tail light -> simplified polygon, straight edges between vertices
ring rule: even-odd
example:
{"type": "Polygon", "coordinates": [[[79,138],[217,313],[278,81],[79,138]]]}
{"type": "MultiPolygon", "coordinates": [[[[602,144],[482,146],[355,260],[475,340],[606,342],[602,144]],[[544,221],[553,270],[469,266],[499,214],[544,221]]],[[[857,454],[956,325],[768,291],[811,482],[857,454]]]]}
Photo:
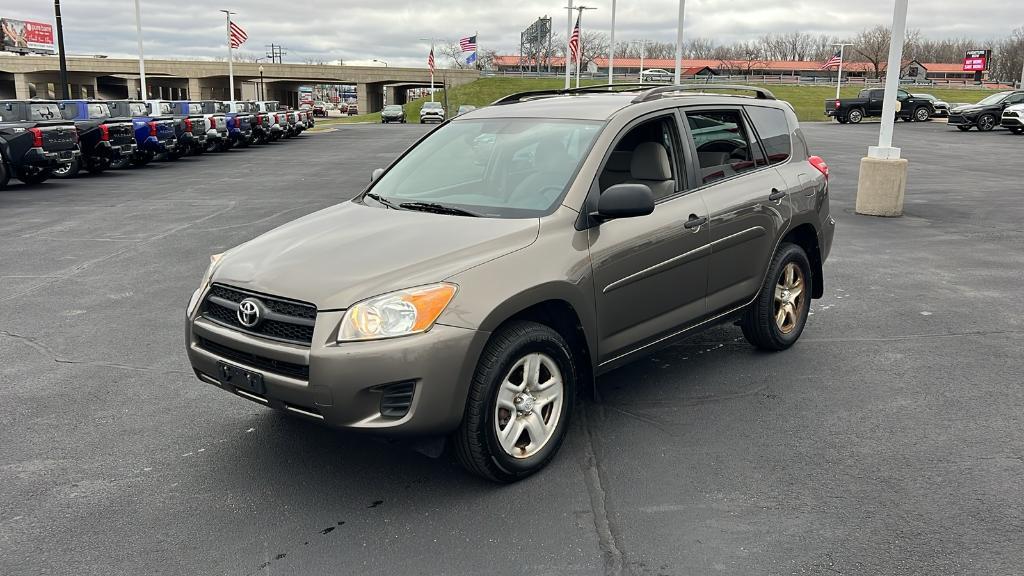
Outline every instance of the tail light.
{"type": "Polygon", "coordinates": [[[217,125],[216,122],[216,118],[211,116],[210,119],[210,127],[211,129],[215,129],[217,125]]]}
{"type": "Polygon", "coordinates": [[[811,156],[808,160],[811,165],[822,173],[827,180],[829,177],[829,168],[827,164],[821,157],[817,156],[811,156]]]}
{"type": "Polygon", "coordinates": [[[186,131],[191,132],[193,128],[191,119],[185,117],[184,122],[184,123],[186,131]]]}
{"type": "Polygon", "coordinates": [[[33,147],[43,147],[43,136],[41,128],[30,128],[29,130],[33,136],[33,147]]]}
{"type": "Polygon", "coordinates": [[[148,124],[150,130],[149,133],[150,136],[157,136],[158,132],[158,125],[156,121],[150,121],[148,124]]]}
{"type": "Polygon", "coordinates": [[[274,122],[275,124],[279,124],[280,122],[280,118],[278,114],[274,114],[274,122]]]}
{"type": "Polygon", "coordinates": [[[836,99],[834,102],[834,107],[837,111],[840,107],[840,100],[836,99]]]}
{"type": "Polygon", "coordinates": [[[101,141],[109,141],[109,126],[105,124],[101,124],[99,127],[101,134],[101,141]]]}

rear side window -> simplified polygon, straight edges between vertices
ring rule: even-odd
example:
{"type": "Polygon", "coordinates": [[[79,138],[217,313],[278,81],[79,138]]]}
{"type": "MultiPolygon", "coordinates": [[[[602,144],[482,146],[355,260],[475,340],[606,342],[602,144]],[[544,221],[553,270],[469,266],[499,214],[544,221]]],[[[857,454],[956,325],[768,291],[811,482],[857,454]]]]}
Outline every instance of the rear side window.
{"type": "Polygon", "coordinates": [[[700,178],[702,186],[718,180],[733,177],[756,168],[764,164],[764,160],[751,144],[753,140],[739,110],[703,110],[686,112],[691,135],[696,149],[700,167],[700,178]]]}
{"type": "Polygon", "coordinates": [[[62,117],[60,110],[56,103],[48,103],[44,104],[30,104],[30,118],[37,121],[46,120],[61,119],[62,117]]]}
{"type": "Polygon", "coordinates": [[[764,147],[768,162],[774,164],[784,162],[791,157],[792,146],[790,128],[784,111],[776,108],[756,107],[747,107],[747,112],[764,147]]]}
{"type": "Polygon", "coordinates": [[[110,117],[110,110],[106,104],[100,104],[88,104],[89,119],[106,119],[110,117]]]}

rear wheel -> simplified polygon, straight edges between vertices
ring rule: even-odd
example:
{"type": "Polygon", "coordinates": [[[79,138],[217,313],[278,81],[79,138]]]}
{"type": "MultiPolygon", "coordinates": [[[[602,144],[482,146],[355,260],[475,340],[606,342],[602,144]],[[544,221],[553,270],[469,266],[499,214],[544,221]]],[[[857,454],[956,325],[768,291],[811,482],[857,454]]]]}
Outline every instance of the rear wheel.
{"type": "Polygon", "coordinates": [[[991,114],[984,114],[978,118],[977,123],[977,127],[979,131],[990,131],[996,126],[997,122],[995,116],[991,114]]]}
{"type": "Polygon", "coordinates": [[[89,173],[95,175],[100,174],[110,167],[110,160],[107,158],[97,158],[87,164],[87,169],[89,173]]]}
{"type": "Polygon", "coordinates": [[[141,151],[143,152],[138,152],[132,157],[132,161],[133,166],[140,167],[144,166],[153,160],[155,156],[154,152],[148,151],[141,151]]]}
{"type": "Polygon", "coordinates": [[[753,345],[764,350],[777,351],[786,349],[796,342],[805,326],[813,290],[809,261],[805,252],[800,246],[785,242],[779,248],[772,260],[766,280],[754,302],[746,312],[740,323],[745,338],[753,345]]]}
{"type": "Polygon", "coordinates": [[[48,168],[28,167],[22,169],[18,174],[18,179],[28,185],[34,185],[43,183],[52,176],[52,170],[48,168]]]}
{"type": "Polygon", "coordinates": [[[847,116],[850,123],[856,124],[860,123],[863,119],[863,111],[858,108],[854,108],[849,111],[847,116]]]}
{"type": "Polygon", "coordinates": [[[845,124],[849,122],[848,118],[844,116],[839,116],[838,118],[837,116],[837,121],[842,124],[845,124]]]}
{"type": "Polygon", "coordinates": [[[0,156],[0,190],[5,189],[9,181],[10,177],[10,172],[3,158],[0,156]]]}
{"type": "Polygon", "coordinates": [[[960,131],[965,132],[970,130],[972,126],[966,125],[959,125],[957,126],[956,126],[960,131]]]}
{"type": "Polygon", "coordinates": [[[52,170],[52,176],[61,179],[66,179],[75,177],[82,168],[81,156],[75,158],[70,162],[63,164],[52,170]]]}
{"type": "Polygon", "coordinates": [[[110,168],[113,169],[123,169],[131,164],[132,156],[127,154],[123,154],[111,161],[110,168]]]}
{"type": "Polygon", "coordinates": [[[549,463],[559,448],[568,427],[577,381],[577,369],[569,346],[560,334],[548,326],[533,322],[515,322],[495,333],[482,353],[471,385],[463,422],[454,435],[453,442],[457,459],[470,472],[498,482],[513,482],[535,473],[549,463]]]}

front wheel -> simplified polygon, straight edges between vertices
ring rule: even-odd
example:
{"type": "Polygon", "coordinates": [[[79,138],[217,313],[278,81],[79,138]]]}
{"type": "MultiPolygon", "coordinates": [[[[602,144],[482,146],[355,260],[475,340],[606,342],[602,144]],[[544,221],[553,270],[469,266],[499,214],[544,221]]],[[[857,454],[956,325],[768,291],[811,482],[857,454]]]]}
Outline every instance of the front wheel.
{"type": "Polygon", "coordinates": [[[994,115],[990,114],[983,114],[977,121],[977,126],[978,130],[983,132],[990,131],[996,126],[996,119],[994,115]]]}
{"type": "Polygon", "coordinates": [[[1012,132],[1011,133],[1019,135],[1020,134],[1024,133],[1024,128],[1018,127],[1012,127],[1008,129],[1012,132]]]}
{"type": "Polygon", "coordinates": [[[957,126],[956,126],[960,131],[965,132],[969,131],[972,127],[968,125],[959,125],[957,126]]]}
{"type": "Polygon", "coordinates": [[[75,157],[74,159],[67,163],[62,164],[52,170],[52,176],[61,179],[68,179],[77,176],[82,167],[81,157],[75,157]]]}
{"type": "Polygon", "coordinates": [[[779,248],[772,260],[766,280],[754,302],[746,312],[740,323],[745,338],[753,345],[764,350],[777,351],[787,349],[795,343],[801,334],[807,319],[813,287],[809,261],[805,252],[800,246],[785,242],[779,248]]]}
{"type": "Polygon", "coordinates": [[[459,462],[470,472],[498,482],[514,482],[537,472],[550,462],[561,445],[568,427],[578,377],[574,357],[565,339],[549,326],[533,322],[515,322],[495,333],[481,355],[470,389],[463,421],[453,438],[454,451],[459,462]]]}
{"type": "Polygon", "coordinates": [[[920,107],[915,110],[914,115],[914,120],[921,122],[927,121],[930,119],[931,115],[926,107],[920,107]]]}

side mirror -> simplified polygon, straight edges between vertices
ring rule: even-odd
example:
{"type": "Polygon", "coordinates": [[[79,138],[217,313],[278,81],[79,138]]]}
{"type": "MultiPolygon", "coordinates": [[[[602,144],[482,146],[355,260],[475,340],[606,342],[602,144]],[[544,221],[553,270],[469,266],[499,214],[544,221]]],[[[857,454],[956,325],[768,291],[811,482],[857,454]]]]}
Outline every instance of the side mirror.
{"type": "Polygon", "coordinates": [[[622,218],[628,218],[642,216],[650,214],[654,211],[655,206],[653,194],[650,188],[644,184],[618,184],[610,187],[601,193],[598,202],[598,210],[590,215],[600,221],[622,218]]]}
{"type": "Polygon", "coordinates": [[[374,182],[380,178],[384,172],[384,169],[380,168],[377,168],[372,171],[370,182],[374,182]]]}

